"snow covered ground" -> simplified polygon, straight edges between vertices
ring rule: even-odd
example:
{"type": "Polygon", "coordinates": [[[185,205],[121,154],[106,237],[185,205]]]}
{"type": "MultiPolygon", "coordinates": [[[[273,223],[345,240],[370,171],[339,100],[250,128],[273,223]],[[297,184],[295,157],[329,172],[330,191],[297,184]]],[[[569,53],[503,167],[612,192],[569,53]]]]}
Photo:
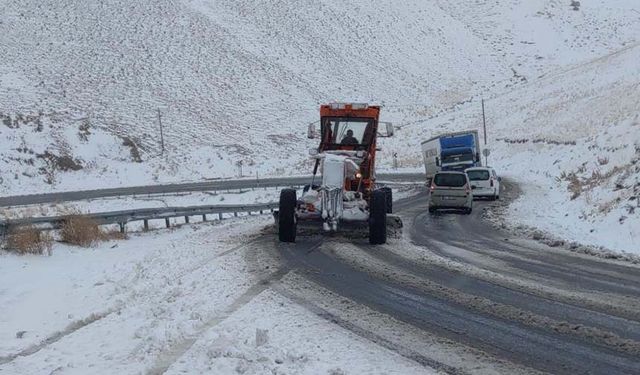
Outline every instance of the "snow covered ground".
{"type": "Polygon", "coordinates": [[[389,350],[374,344],[308,311],[270,289],[271,285],[285,276],[273,261],[261,256],[263,245],[256,239],[271,218],[264,216],[215,223],[201,224],[134,235],[130,239],[109,242],[91,249],[81,249],[55,243],[52,257],[0,255],[0,304],[4,307],[0,322],[0,373],[12,374],[159,373],[245,373],[318,374],[375,373],[384,374],[430,373],[427,369],[389,350]]]}

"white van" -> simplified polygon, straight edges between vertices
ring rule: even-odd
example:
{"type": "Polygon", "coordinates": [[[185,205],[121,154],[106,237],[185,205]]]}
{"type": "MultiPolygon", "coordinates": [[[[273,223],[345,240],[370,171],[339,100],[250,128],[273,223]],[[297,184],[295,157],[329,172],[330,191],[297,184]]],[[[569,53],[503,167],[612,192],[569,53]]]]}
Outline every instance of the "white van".
{"type": "Polygon", "coordinates": [[[488,198],[491,200],[495,200],[499,199],[501,178],[498,177],[494,169],[490,167],[475,167],[464,170],[470,180],[472,192],[474,198],[488,198]]]}

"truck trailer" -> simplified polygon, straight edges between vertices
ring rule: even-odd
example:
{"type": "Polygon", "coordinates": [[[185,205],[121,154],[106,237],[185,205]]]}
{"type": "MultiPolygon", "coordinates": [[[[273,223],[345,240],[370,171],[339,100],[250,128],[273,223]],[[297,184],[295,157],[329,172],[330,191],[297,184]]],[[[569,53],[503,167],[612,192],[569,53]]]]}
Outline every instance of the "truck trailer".
{"type": "Polygon", "coordinates": [[[425,166],[426,177],[429,181],[438,171],[463,171],[468,168],[482,166],[479,136],[477,130],[469,130],[459,132],[442,134],[427,140],[421,143],[422,153],[425,166]]]}

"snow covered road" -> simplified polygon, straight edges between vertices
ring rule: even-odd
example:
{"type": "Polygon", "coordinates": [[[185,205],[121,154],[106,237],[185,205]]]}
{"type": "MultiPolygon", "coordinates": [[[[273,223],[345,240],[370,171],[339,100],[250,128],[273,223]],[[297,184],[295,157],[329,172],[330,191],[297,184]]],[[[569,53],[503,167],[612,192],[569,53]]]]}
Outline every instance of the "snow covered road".
{"type": "Polygon", "coordinates": [[[372,341],[387,341],[398,348],[424,351],[418,355],[414,352],[405,355],[411,358],[428,357],[431,366],[446,372],[461,373],[521,373],[531,371],[572,374],[579,373],[627,374],[640,372],[640,287],[640,268],[630,263],[611,261],[550,247],[496,229],[482,220],[482,212],[499,203],[477,202],[474,215],[443,214],[431,215],[426,212],[426,196],[422,195],[396,203],[395,208],[405,219],[405,238],[381,247],[371,247],[365,242],[309,238],[294,245],[278,245],[278,251],[297,272],[315,285],[410,327],[401,332],[383,333],[390,325],[381,317],[378,324],[367,323],[379,338],[372,341]],[[425,332],[430,338],[422,342],[408,339],[417,329],[425,332]],[[451,341],[459,346],[454,350],[451,341]]]}
{"type": "Polygon", "coordinates": [[[208,223],[134,235],[130,240],[109,243],[102,248],[83,250],[57,245],[52,258],[2,256],[0,264],[0,301],[4,309],[0,322],[0,374],[164,373],[395,374],[422,373],[482,374],[499,373],[635,373],[640,371],[640,267],[629,263],[607,260],[549,247],[494,228],[484,220],[483,211],[495,209],[499,202],[477,202],[473,215],[427,214],[425,196],[421,194],[397,201],[394,208],[405,220],[404,237],[374,248],[364,240],[302,235],[296,244],[278,244],[267,216],[208,223]]]}

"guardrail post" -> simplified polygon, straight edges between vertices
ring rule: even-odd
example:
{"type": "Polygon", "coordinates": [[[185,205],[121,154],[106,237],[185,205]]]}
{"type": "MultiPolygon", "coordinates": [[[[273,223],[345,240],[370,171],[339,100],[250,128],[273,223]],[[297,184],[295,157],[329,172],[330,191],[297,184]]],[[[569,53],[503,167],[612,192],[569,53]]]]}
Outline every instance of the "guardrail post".
{"type": "Polygon", "coordinates": [[[144,227],[144,231],[148,231],[149,229],[149,224],[147,219],[144,219],[143,221],[144,227]]]}
{"type": "Polygon", "coordinates": [[[185,216],[185,223],[187,223],[188,225],[189,221],[189,216],[185,216]]]}
{"type": "Polygon", "coordinates": [[[119,222],[120,229],[120,233],[123,233],[123,235],[126,231],[126,223],[122,222],[120,224],[119,222]]]}
{"type": "Polygon", "coordinates": [[[166,228],[170,228],[170,220],[169,218],[165,218],[165,222],[166,228]]]}
{"type": "Polygon", "coordinates": [[[202,217],[203,222],[206,222],[207,220],[206,214],[203,214],[202,217]]]}
{"type": "Polygon", "coordinates": [[[238,213],[236,212],[234,212],[234,217],[238,217],[238,213]]]}
{"type": "Polygon", "coordinates": [[[222,220],[223,219],[223,215],[224,214],[220,213],[218,215],[219,220],[222,220]]]}

